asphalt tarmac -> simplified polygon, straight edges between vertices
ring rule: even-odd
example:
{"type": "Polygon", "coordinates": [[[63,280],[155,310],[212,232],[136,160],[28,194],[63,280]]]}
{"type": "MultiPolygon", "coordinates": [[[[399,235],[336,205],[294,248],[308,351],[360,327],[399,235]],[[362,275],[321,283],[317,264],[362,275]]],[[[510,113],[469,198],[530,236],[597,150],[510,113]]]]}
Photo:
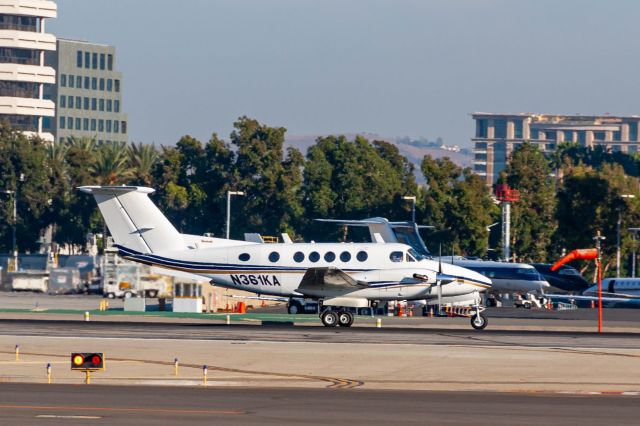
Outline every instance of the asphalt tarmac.
{"type": "Polygon", "coordinates": [[[487,329],[480,331],[468,329],[398,327],[390,328],[329,328],[313,326],[260,325],[205,323],[166,323],[130,321],[110,321],[88,322],[65,320],[0,319],[1,334],[8,336],[37,336],[60,337],[74,336],[86,338],[137,339],[198,340],[289,342],[342,343],[409,344],[420,345],[480,346],[511,346],[572,348],[609,349],[640,349],[640,333],[598,333],[590,331],[573,332],[545,330],[536,331],[520,330],[495,330],[487,329]]]}
{"type": "Polygon", "coordinates": [[[69,425],[114,424],[125,426],[185,424],[190,425],[224,425],[341,424],[360,425],[401,424],[406,425],[423,424],[528,425],[551,424],[576,425],[637,425],[640,412],[640,397],[633,396],[528,394],[477,392],[374,391],[369,390],[236,388],[185,387],[181,388],[72,385],[3,384],[0,388],[0,420],[3,425],[69,425]]]}

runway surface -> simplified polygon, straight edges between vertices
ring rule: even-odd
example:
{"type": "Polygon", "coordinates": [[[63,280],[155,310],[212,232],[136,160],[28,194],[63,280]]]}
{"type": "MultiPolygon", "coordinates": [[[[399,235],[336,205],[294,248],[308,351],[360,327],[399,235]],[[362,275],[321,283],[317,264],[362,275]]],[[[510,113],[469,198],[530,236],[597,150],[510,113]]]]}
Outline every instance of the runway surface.
{"type": "Polygon", "coordinates": [[[412,328],[329,328],[307,325],[286,326],[276,325],[228,325],[213,323],[168,323],[108,321],[88,322],[56,320],[0,319],[0,334],[10,336],[38,336],[61,337],[73,336],[89,338],[117,338],[188,340],[255,341],[280,342],[355,343],[434,345],[469,346],[511,346],[573,348],[630,349],[640,349],[640,333],[611,333],[548,331],[504,330],[493,330],[487,329],[480,331],[462,329],[412,328]]]}
{"type": "Polygon", "coordinates": [[[67,385],[4,384],[0,388],[0,419],[3,424],[37,425],[104,424],[133,425],[158,424],[231,424],[244,425],[253,424],[270,425],[295,424],[427,424],[525,425],[554,424],[599,425],[605,424],[636,425],[638,420],[640,397],[628,396],[586,396],[460,392],[387,391],[317,389],[185,388],[67,385]]]}

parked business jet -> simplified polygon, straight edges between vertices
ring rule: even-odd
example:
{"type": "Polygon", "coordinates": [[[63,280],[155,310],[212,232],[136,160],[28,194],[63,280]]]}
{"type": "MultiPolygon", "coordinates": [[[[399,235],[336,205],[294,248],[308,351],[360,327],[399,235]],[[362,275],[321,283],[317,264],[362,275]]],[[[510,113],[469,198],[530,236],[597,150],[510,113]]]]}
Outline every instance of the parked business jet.
{"type": "MultiPolygon", "coordinates": [[[[441,256],[442,263],[453,264],[479,273],[492,280],[491,293],[535,293],[542,294],[549,285],[533,266],[521,263],[499,262],[466,259],[458,256],[441,256]]],[[[426,258],[433,257],[419,234],[419,229],[428,227],[418,225],[412,222],[390,222],[386,218],[377,217],[361,220],[317,219],[317,221],[350,226],[367,227],[372,241],[391,243],[403,243],[408,245],[426,258]]]]}
{"type": "MultiPolygon", "coordinates": [[[[322,302],[321,319],[325,326],[351,326],[355,318],[346,308],[368,307],[378,301],[439,299],[445,304],[447,298],[473,294],[479,302],[478,293],[491,287],[491,281],[480,274],[464,268],[427,259],[408,245],[396,243],[390,244],[299,243],[265,244],[180,234],[148,197],[154,190],[150,188],[127,186],[113,187],[85,186],[78,189],[94,196],[117,247],[123,257],[141,263],[195,274],[209,279],[211,284],[229,288],[246,290],[260,294],[279,296],[313,298],[322,302]]],[[[470,322],[475,329],[483,329],[487,324],[484,308],[477,303],[470,322]]]]}

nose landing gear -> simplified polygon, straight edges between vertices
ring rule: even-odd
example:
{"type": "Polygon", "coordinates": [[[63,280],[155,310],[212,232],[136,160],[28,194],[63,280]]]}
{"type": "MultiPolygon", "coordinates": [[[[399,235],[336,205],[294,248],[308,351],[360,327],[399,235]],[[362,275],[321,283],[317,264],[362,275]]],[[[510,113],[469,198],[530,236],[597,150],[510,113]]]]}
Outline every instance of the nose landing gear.
{"type": "Polygon", "coordinates": [[[479,330],[483,330],[488,325],[488,320],[487,316],[483,312],[487,308],[477,305],[475,307],[475,312],[471,316],[471,325],[474,329],[479,330]]]}

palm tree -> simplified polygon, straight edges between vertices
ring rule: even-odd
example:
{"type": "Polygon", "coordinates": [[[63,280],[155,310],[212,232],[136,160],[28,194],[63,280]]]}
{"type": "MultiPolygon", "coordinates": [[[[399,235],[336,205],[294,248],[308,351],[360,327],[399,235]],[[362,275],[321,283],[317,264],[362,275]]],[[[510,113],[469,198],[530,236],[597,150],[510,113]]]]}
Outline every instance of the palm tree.
{"type": "Polygon", "coordinates": [[[141,142],[137,144],[133,142],[129,148],[129,165],[131,169],[133,169],[139,183],[147,186],[151,185],[153,169],[158,160],[159,155],[154,145],[145,145],[141,142]]]}
{"type": "Polygon", "coordinates": [[[126,143],[122,142],[101,143],[96,149],[94,163],[90,166],[90,170],[96,179],[97,183],[101,185],[108,185],[125,184],[132,178],[133,172],[128,165],[128,152],[126,143]]]}

